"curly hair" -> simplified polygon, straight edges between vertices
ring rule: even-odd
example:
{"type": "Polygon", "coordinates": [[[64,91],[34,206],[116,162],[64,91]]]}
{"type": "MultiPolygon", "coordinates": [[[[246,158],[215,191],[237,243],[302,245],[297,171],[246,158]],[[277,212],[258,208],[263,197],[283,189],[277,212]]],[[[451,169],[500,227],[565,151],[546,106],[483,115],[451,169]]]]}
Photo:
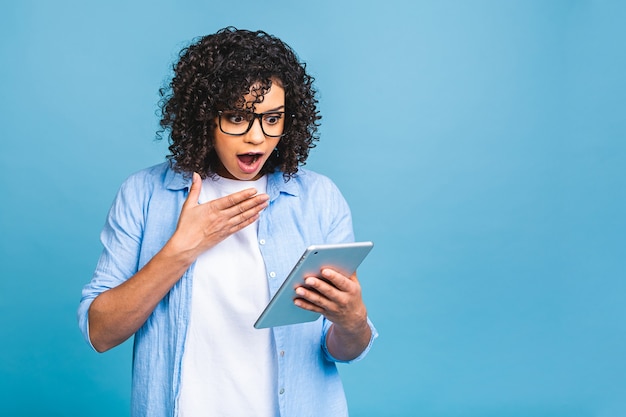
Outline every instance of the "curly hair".
{"type": "Polygon", "coordinates": [[[313,84],[314,78],[306,73],[306,65],[300,62],[294,51],[279,39],[262,31],[239,30],[233,27],[227,27],[214,34],[199,38],[180,52],[178,62],[173,65],[174,75],[169,85],[160,89],[161,130],[156,134],[161,139],[163,131],[169,131],[170,154],[166,157],[176,171],[188,173],[197,172],[204,178],[215,175],[220,163],[214,148],[214,132],[216,128],[216,119],[220,110],[249,108],[260,102],[273,83],[278,83],[285,89],[285,112],[291,116],[286,119],[286,132],[279,142],[277,148],[266,162],[261,172],[265,174],[280,170],[287,180],[298,171],[298,167],[305,164],[310,150],[318,139],[319,115],[313,84]],[[246,103],[245,97],[253,86],[255,91],[260,93],[253,103],[246,103]]]}

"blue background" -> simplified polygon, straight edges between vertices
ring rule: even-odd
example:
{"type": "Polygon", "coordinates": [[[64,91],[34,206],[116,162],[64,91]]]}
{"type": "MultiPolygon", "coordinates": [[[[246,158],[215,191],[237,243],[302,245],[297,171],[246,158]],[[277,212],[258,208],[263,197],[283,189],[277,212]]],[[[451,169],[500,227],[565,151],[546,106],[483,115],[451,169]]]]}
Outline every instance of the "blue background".
{"type": "Polygon", "coordinates": [[[316,78],[323,118],[322,138],[306,166],[333,177],[352,206],[357,237],[377,244],[360,270],[366,302],[381,336],[367,360],[342,369],[352,416],[499,417],[536,416],[626,416],[626,81],[626,7],[624,2],[571,0],[435,1],[388,0],[384,1],[149,1],[7,0],[0,7],[0,116],[2,123],[0,232],[0,416],[123,416],[129,413],[131,343],[102,355],[91,352],[78,332],[75,316],[82,286],[89,280],[100,250],[98,235],[117,187],[130,173],[163,160],[167,143],[156,141],[158,88],[166,81],[177,53],[189,40],[228,25],[269,31],[291,44],[316,78]]]}

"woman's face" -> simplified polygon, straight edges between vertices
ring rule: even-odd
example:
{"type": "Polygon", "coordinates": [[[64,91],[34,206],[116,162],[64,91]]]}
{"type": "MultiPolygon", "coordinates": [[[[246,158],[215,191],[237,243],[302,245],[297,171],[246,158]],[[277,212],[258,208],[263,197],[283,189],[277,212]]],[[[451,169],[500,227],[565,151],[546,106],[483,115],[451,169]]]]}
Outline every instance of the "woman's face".
{"type": "MultiPolygon", "coordinates": [[[[261,103],[255,103],[254,114],[264,114],[261,118],[255,117],[249,130],[241,135],[230,135],[224,132],[237,133],[244,132],[249,125],[250,112],[241,111],[224,111],[216,122],[216,128],[214,134],[214,148],[221,164],[217,170],[217,174],[226,178],[238,180],[255,180],[263,176],[260,172],[265,163],[272,153],[281,138],[268,136],[264,133],[273,134],[280,134],[285,120],[284,116],[285,106],[285,91],[277,82],[273,82],[269,91],[265,94],[261,103]]],[[[253,102],[255,97],[250,93],[245,96],[246,101],[253,102]]]]}

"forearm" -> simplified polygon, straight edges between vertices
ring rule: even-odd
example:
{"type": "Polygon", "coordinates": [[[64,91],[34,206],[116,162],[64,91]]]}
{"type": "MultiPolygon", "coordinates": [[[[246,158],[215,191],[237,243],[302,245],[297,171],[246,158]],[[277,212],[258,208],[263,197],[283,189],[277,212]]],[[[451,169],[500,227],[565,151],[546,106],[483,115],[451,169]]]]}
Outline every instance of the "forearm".
{"type": "Polygon", "coordinates": [[[120,285],[104,292],[94,299],[89,309],[88,317],[89,323],[89,335],[92,344],[97,351],[103,352],[122,343],[135,333],[145,322],[157,305],[180,278],[191,264],[195,258],[189,254],[175,250],[170,241],[165,247],[150,260],[140,271],[120,285]]]}
{"type": "Polygon", "coordinates": [[[327,349],[331,356],[340,361],[349,361],[358,357],[368,346],[372,336],[372,332],[367,320],[361,322],[356,326],[350,329],[341,327],[336,324],[331,325],[328,331],[326,339],[327,349]]]}

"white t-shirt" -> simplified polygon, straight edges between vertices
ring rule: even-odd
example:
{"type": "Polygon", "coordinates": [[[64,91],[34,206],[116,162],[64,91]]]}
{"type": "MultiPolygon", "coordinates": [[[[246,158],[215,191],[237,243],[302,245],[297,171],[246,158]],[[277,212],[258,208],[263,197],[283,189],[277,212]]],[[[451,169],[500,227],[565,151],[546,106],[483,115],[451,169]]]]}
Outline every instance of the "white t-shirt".
{"type": "MultiPolygon", "coordinates": [[[[181,391],[179,399],[180,417],[231,416],[246,417],[253,416],[274,417],[278,415],[276,396],[276,362],[273,337],[269,329],[254,329],[253,324],[269,300],[269,292],[264,262],[257,241],[257,223],[255,222],[204,253],[197,260],[193,275],[193,284],[190,320],[183,357],[181,391]]],[[[203,180],[199,202],[203,203],[251,187],[256,188],[259,193],[266,193],[267,180],[265,176],[256,181],[241,181],[222,178],[203,180]]]]}

